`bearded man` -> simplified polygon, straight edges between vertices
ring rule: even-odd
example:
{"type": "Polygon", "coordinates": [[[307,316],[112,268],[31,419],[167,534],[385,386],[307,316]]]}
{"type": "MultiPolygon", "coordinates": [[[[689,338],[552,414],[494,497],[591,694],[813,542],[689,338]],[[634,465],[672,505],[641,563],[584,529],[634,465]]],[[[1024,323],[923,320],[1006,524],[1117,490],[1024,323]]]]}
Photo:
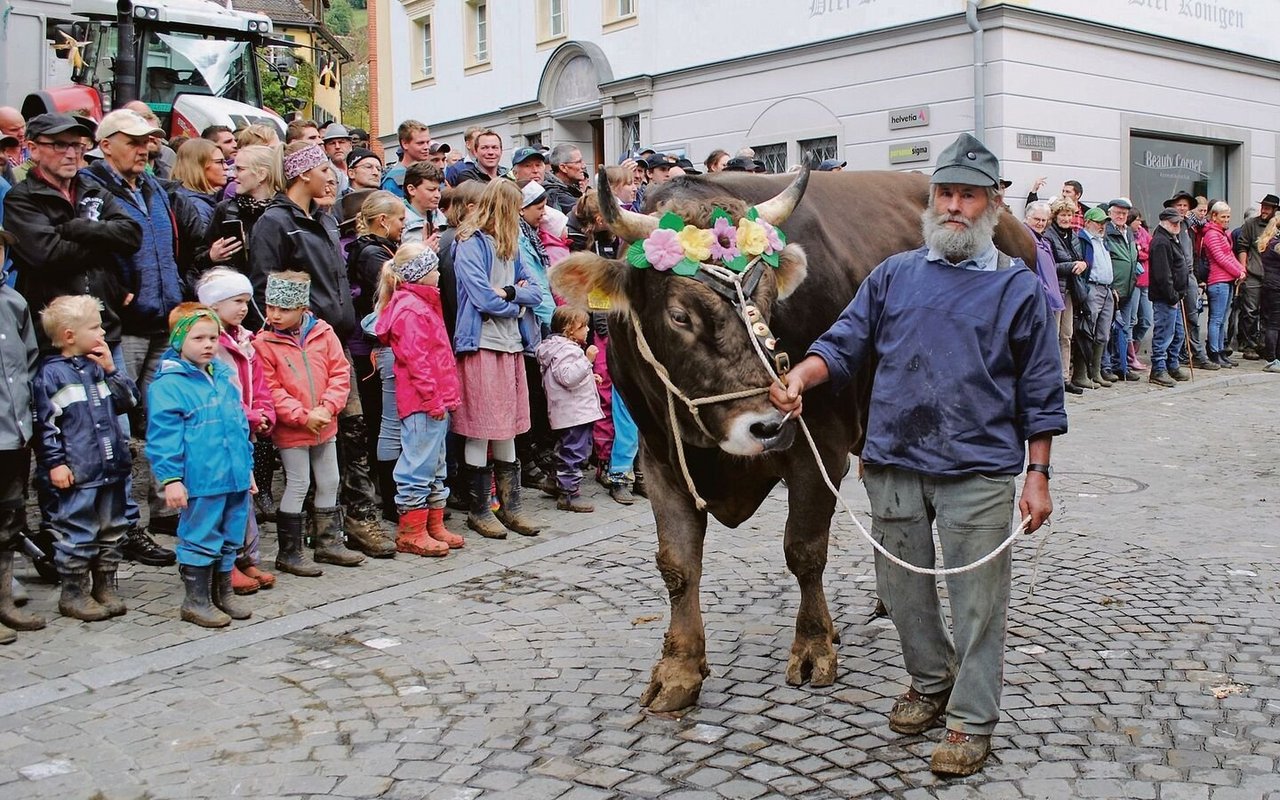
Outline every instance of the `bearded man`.
{"type": "MultiPolygon", "coordinates": [[[[889,257],[864,281],[853,301],[789,374],[786,388],[774,385],[770,400],[783,412],[800,412],[803,393],[829,380],[834,391],[842,391],[870,358],[875,367],[863,460],[876,540],[899,559],[923,567],[935,567],[932,525],[936,519],[944,562],[949,568],[969,564],[991,553],[1010,533],[1017,477],[1030,453],[1018,508],[1029,532],[1040,528],[1052,511],[1049,489],[1051,440],[1068,429],[1056,332],[1047,310],[1045,293],[1033,271],[995,249],[993,234],[1002,210],[999,161],[976,139],[966,133],[944,151],[931,180],[930,204],[922,214],[925,247],[889,257]]],[[[990,751],[990,737],[999,716],[1012,557],[1007,551],[975,570],[947,577],[953,629],[945,627],[934,576],[916,575],[876,555],[877,589],[900,636],[911,684],[889,713],[890,729],[914,736],[945,720],[947,732],[933,752],[931,768],[940,774],[969,775],[981,769],[990,751]]]]}

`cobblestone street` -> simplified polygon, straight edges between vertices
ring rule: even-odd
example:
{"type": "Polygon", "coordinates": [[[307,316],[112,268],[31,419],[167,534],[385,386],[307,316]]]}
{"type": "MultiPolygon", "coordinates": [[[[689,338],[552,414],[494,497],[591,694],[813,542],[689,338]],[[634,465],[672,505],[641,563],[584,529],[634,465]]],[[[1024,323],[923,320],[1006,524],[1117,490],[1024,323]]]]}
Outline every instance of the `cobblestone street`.
{"type": "MultiPolygon", "coordinates": [[[[131,613],[116,621],[83,625],[56,616],[56,587],[29,580],[33,608],[51,618],[50,626],[0,650],[0,796],[7,798],[430,798],[434,800],[664,798],[1132,798],[1156,800],[1280,800],[1280,449],[1280,380],[1250,362],[1166,391],[1137,383],[1069,398],[1072,432],[1055,444],[1053,529],[1016,545],[1003,714],[985,772],[963,780],[939,780],[928,771],[929,754],[941,731],[908,738],[889,732],[885,714],[905,684],[896,632],[886,620],[873,620],[874,584],[870,549],[847,519],[838,517],[825,584],[841,639],[838,682],[830,688],[790,687],[783,680],[799,593],[781,555],[786,489],[777,490],[757,516],[735,532],[713,524],[708,537],[702,597],[711,670],[697,707],[679,718],[645,714],[636,703],[659,653],[667,619],[666,593],[653,562],[655,538],[648,506],[618,507],[592,482],[596,514],[563,514],[542,497],[533,504],[552,529],[535,539],[483,540],[468,533],[466,549],[439,560],[398,557],[310,580],[283,576],[275,589],[252,596],[253,620],[210,632],[177,621],[180,592],[176,571],[129,566],[120,579],[131,613]]],[[[843,492],[865,521],[866,493],[850,478],[843,492]]]]}

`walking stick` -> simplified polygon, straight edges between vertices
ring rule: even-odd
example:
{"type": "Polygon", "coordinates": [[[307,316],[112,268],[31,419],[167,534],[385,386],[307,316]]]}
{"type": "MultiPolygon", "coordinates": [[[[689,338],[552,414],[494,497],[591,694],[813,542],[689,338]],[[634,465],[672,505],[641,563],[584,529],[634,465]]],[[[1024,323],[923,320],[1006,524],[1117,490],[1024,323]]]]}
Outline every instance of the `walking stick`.
{"type": "Polygon", "coordinates": [[[1190,374],[1190,379],[1194,382],[1194,361],[1189,332],[1189,321],[1186,304],[1185,300],[1180,304],[1184,321],[1184,340],[1188,357],[1188,367],[1190,374]]]}

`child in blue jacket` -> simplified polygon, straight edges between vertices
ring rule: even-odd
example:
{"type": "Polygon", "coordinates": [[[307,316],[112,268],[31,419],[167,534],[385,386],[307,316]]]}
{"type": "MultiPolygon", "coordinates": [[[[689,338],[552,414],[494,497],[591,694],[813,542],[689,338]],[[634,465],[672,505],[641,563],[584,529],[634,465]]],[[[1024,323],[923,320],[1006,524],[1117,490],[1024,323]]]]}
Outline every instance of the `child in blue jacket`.
{"type": "Polygon", "coordinates": [[[48,338],[62,353],[45,357],[38,366],[33,385],[37,427],[38,478],[50,487],[49,523],[55,537],[55,560],[61,581],[60,614],[84,621],[96,621],[123,614],[128,610],[116,593],[116,575],[121,556],[120,544],[129,526],[125,513],[126,492],[132,463],[128,443],[117,417],[135,406],[139,398],[134,382],[117,370],[104,337],[99,299],[86,295],[66,295],[53,299],[41,314],[41,323],[48,338]]]}
{"type": "Polygon", "coordinates": [[[146,451],[156,480],[164,486],[166,506],[182,511],[178,526],[178,563],[186,594],[181,609],[181,619],[205,627],[225,627],[233,619],[248,619],[252,612],[232,592],[232,571],[244,538],[251,506],[252,454],[248,424],[230,366],[216,359],[221,325],[214,309],[195,303],[183,303],[171,312],[169,345],[147,395],[148,426],[146,451]]]}

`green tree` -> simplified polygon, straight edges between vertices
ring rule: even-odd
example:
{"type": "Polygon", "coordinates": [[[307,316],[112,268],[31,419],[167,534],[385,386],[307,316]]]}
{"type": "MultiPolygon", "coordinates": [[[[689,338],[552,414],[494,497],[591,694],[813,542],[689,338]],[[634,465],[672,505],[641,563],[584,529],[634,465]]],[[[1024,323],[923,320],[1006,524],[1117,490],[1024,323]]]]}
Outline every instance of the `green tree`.
{"type": "Polygon", "coordinates": [[[296,100],[303,100],[302,108],[312,103],[313,98],[316,73],[314,67],[308,62],[297,58],[292,69],[285,71],[272,69],[259,60],[259,76],[262,87],[264,105],[285,116],[299,109],[296,100]],[[297,79],[297,85],[292,89],[284,85],[284,80],[291,75],[297,79]]]}
{"type": "Polygon", "coordinates": [[[329,10],[325,13],[325,25],[335,34],[339,36],[347,36],[351,33],[352,23],[352,6],[350,0],[332,0],[329,10]]]}

